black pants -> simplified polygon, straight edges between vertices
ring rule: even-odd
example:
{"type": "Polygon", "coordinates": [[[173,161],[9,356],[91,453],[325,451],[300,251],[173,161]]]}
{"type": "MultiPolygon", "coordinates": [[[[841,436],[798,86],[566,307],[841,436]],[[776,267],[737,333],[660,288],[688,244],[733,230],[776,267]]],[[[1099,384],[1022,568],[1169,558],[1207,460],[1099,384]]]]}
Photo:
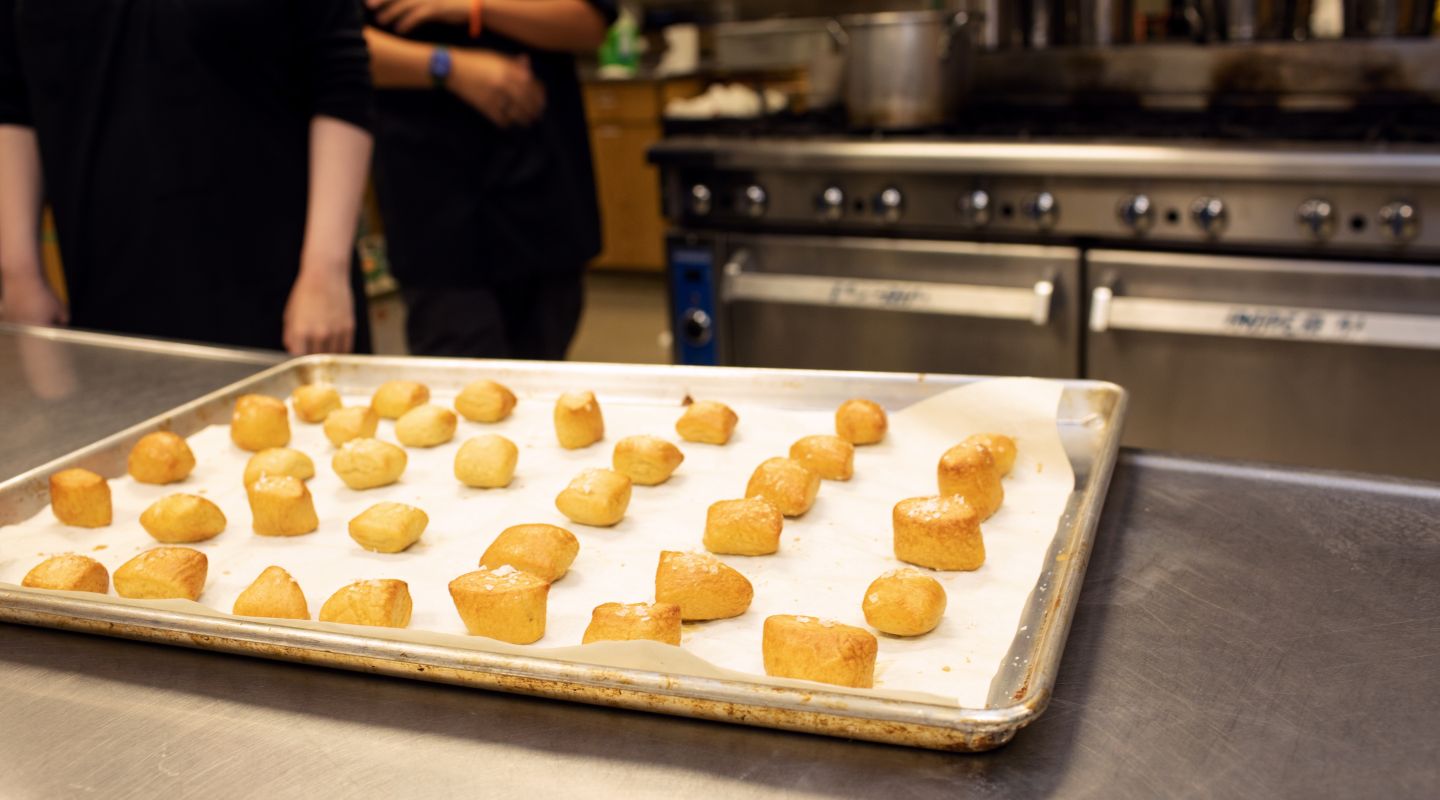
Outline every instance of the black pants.
{"type": "Polygon", "coordinates": [[[563,359],[577,328],[583,301],[582,272],[577,272],[531,280],[501,283],[483,287],[448,288],[430,287],[407,288],[402,291],[407,307],[406,333],[409,350],[413,355],[558,360],[563,359]]]}

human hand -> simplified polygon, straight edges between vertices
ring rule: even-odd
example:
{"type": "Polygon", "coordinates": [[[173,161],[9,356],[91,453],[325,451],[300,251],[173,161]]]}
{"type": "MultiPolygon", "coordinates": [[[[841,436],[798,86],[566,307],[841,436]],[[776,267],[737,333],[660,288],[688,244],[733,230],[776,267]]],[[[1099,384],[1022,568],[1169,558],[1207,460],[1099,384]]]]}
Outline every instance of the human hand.
{"type": "Polygon", "coordinates": [[[302,269],[293,287],[284,311],[283,343],[288,353],[295,356],[316,353],[349,353],[353,348],[355,325],[353,297],[347,268],[302,269]]]}
{"type": "Polygon", "coordinates": [[[389,27],[399,33],[407,33],[424,22],[438,22],[462,25],[468,21],[471,8],[471,0],[365,0],[367,7],[375,12],[375,19],[380,25],[389,27]]]}
{"type": "Polygon", "coordinates": [[[510,57],[484,50],[452,49],[452,70],[446,85],[449,90],[500,127],[527,126],[539,119],[545,108],[545,95],[543,86],[534,76],[527,56],[510,57]]]}
{"type": "Polygon", "coordinates": [[[0,297],[0,309],[6,322],[35,325],[66,325],[69,321],[68,309],[59,300],[35,269],[34,275],[24,274],[30,271],[19,271],[14,275],[7,275],[3,283],[3,293],[0,297]]]}

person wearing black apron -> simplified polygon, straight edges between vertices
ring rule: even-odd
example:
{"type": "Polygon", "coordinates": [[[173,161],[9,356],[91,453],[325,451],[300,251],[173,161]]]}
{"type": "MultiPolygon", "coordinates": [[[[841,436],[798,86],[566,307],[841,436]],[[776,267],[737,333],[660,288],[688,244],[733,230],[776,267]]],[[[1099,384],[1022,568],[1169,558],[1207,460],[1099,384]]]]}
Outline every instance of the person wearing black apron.
{"type": "Polygon", "coordinates": [[[41,324],[70,323],[80,327],[304,353],[368,348],[363,294],[353,237],[370,155],[373,100],[358,0],[254,0],[202,3],[167,0],[0,0],[0,266],[6,319],[41,324]],[[37,237],[42,192],[54,212],[69,304],[64,308],[42,278],[37,237]]]}
{"type": "Polygon", "coordinates": [[[563,358],[577,326],[581,308],[584,264],[600,251],[600,221],[583,103],[572,52],[597,48],[615,14],[614,4],[605,0],[367,0],[373,27],[366,30],[378,90],[376,184],[391,265],[407,303],[407,339],[412,354],[547,359],[563,358]]]}

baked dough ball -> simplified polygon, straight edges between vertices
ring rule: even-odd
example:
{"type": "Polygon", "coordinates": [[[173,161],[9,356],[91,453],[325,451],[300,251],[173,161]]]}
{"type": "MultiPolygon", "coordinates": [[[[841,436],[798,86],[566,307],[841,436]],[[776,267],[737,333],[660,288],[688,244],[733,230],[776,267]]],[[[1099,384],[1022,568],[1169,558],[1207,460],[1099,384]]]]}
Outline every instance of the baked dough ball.
{"type": "Polygon", "coordinates": [[[430,404],[414,407],[400,417],[395,424],[395,434],[398,441],[405,446],[426,448],[440,445],[450,441],[454,436],[458,421],[455,413],[445,408],[430,404]]]}
{"type": "Polygon", "coordinates": [[[291,403],[298,418],[305,423],[319,423],[324,421],[329,414],[342,406],[341,396],[333,386],[322,384],[308,384],[297,387],[291,394],[291,403]]]}
{"type": "Polygon", "coordinates": [[[670,551],[661,551],[657,569],[655,597],[658,603],[669,603],[679,606],[683,620],[708,620],[734,617],[746,612],[753,598],[753,586],[741,573],[714,557],[706,554],[670,551]]]}
{"type": "Polygon", "coordinates": [[[640,435],[627,437],[617,442],[612,458],[614,470],[628,477],[636,484],[648,486],[658,485],[667,481],[684,459],[683,453],[673,444],[657,437],[640,435]]]}
{"type": "Polygon", "coordinates": [[[807,616],[775,615],[765,619],[762,636],[762,649],[765,672],[770,676],[808,680],[855,688],[872,688],[878,643],[874,635],[860,628],[807,616]]]}
{"type": "Polygon", "coordinates": [[[237,398],[232,416],[230,431],[232,441],[244,450],[253,451],[283,447],[290,442],[289,412],[283,401],[265,395],[249,394],[237,398]]]}
{"type": "Polygon", "coordinates": [[[984,563],[985,553],[978,512],[960,497],[943,495],[936,497],[919,497],[902,500],[893,509],[893,544],[895,557],[905,562],[938,570],[976,570],[984,563]]]}
{"type": "Polygon", "coordinates": [[[315,473],[314,463],[308,456],[299,451],[287,448],[270,448],[256,453],[248,461],[243,474],[243,485],[249,486],[264,475],[287,475],[304,481],[313,477],[315,473]]]}
{"type": "Polygon", "coordinates": [[[395,579],[374,579],[354,582],[338,590],[323,604],[319,614],[319,621],[380,627],[404,628],[408,625],[412,616],[413,604],[406,582],[395,579]]]}
{"type": "Polygon", "coordinates": [[[795,459],[775,457],[767,460],[757,467],[747,484],[746,497],[762,497],[787,517],[797,517],[806,513],[813,505],[820,486],[820,475],[795,459]]]}
{"type": "Polygon", "coordinates": [[[291,476],[275,476],[265,475],[246,488],[253,517],[252,527],[256,534],[268,536],[294,536],[310,533],[318,529],[318,521],[311,494],[303,482],[291,476]]]}
{"type": "Polygon", "coordinates": [[[169,544],[180,544],[201,542],[215,537],[225,529],[227,521],[221,509],[209,499],[194,494],[171,494],[152,503],[140,516],[141,526],[157,541],[169,544]]]}
{"type": "Polygon", "coordinates": [[[516,404],[516,397],[508,388],[497,382],[489,380],[477,380],[465,386],[457,396],[454,404],[457,412],[469,421],[487,423],[499,422],[510,415],[516,404]]]}
{"type": "Polygon", "coordinates": [[[570,531],[549,524],[523,524],[510,527],[501,532],[482,555],[478,565],[493,570],[507,565],[549,582],[557,581],[564,576],[578,554],[579,542],[570,531]]]}
{"type": "Polygon", "coordinates": [[[64,554],[51,557],[34,567],[22,578],[21,586],[42,589],[88,592],[106,594],[109,588],[109,574],[105,567],[97,561],[84,555],[64,554]]]}
{"type": "Polygon", "coordinates": [[[864,616],[870,625],[885,633],[898,636],[916,636],[931,632],[939,623],[947,606],[947,597],[943,587],[937,580],[914,569],[906,568],[884,573],[867,587],[862,604],[864,616]]]}
{"type": "Polygon", "coordinates": [[[883,440],[888,428],[887,414],[881,406],[869,400],[861,399],[851,399],[842,404],[836,411],[836,432],[839,437],[856,445],[864,445],[877,443],[883,440]]]}
{"type": "Polygon", "coordinates": [[[783,524],[783,514],[761,496],[737,500],[721,500],[708,508],[703,541],[705,548],[713,553],[753,556],[773,554],[778,551],[783,524]]]}
{"type": "Polygon", "coordinates": [[[361,438],[346,442],[332,458],[332,466],[335,472],[350,489],[360,490],[385,486],[397,481],[406,468],[408,457],[403,449],[395,445],[372,438],[361,438]]]}
{"type": "Polygon", "coordinates": [[[848,481],[853,475],[854,445],[838,436],[824,435],[814,435],[801,438],[790,447],[790,458],[799,462],[817,473],[822,479],[838,481],[848,481]]]}
{"type": "Polygon", "coordinates": [[[943,454],[938,464],[938,484],[940,494],[960,496],[979,514],[980,521],[986,520],[998,510],[1003,502],[1004,496],[1000,470],[992,453],[986,446],[971,442],[954,446],[943,454]]]}
{"type": "Polygon", "coordinates": [[[465,485],[476,488],[503,488],[512,482],[518,458],[518,447],[510,440],[497,434],[485,434],[467,440],[457,451],[454,461],[454,473],[456,478],[465,485]]]}
{"type": "Polygon", "coordinates": [[[183,438],[170,431],[160,431],[144,435],[134,446],[127,457],[127,471],[137,481],[150,484],[166,484],[180,481],[186,478],[196,466],[194,455],[183,438]]]}
{"type": "Polygon", "coordinates": [[[449,583],[449,590],[458,612],[469,633],[515,644],[531,644],[545,635],[549,582],[509,566],[502,566],[493,570],[484,567],[456,578],[449,583]]]}
{"type": "Polygon", "coordinates": [[[204,554],[194,549],[182,547],[159,547],[141,553],[118,568],[114,574],[115,591],[122,597],[140,599],[182,599],[197,600],[204,589],[208,568],[208,560],[204,554]]]}
{"type": "Polygon", "coordinates": [[[679,606],[668,603],[646,603],[624,604],[610,602],[596,607],[592,613],[592,619],[583,635],[582,644],[587,644],[597,641],[651,640],[677,646],[681,644],[681,615],[679,606]]]}
{"type": "Polygon", "coordinates": [[[65,525],[88,528],[108,526],[112,521],[112,496],[108,483],[101,475],[79,467],[60,471],[49,477],[49,488],[52,510],[56,518],[65,525]]]}
{"type": "Polygon", "coordinates": [[[557,437],[561,446],[567,449],[576,449],[588,446],[602,439],[604,434],[604,423],[600,407],[593,393],[588,391],[581,392],[568,392],[558,397],[554,411],[554,425],[557,437]]]}
{"type": "Polygon", "coordinates": [[[307,601],[301,588],[289,573],[279,566],[269,566],[237,597],[231,612],[239,616],[292,619],[310,619],[307,601]]]}
{"type": "Polygon", "coordinates": [[[588,469],[583,471],[557,496],[556,506],[566,516],[573,521],[581,524],[602,527],[613,526],[622,520],[631,498],[632,482],[628,477],[615,471],[603,469],[588,469]]]}
{"type": "Polygon", "coordinates": [[[676,431],[682,439],[693,442],[720,445],[728,443],[738,422],[738,417],[734,411],[725,404],[713,401],[697,401],[690,404],[676,423],[676,431]]]}
{"type": "Polygon", "coordinates": [[[972,435],[961,443],[984,446],[990,451],[994,459],[997,470],[1002,477],[1009,475],[1013,468],[1017,452],[1016,444],[1013,438],[1002,434],[988,433],[972,435]]]}
{"type": "Polygon", "coordinates": [[[411,409],[429,402],[430,392],[427,386],[418,382],[399,380],[385,382],[377,389],[372,397],[371,408],[381,417],[389,419],[397,419],[411,409]]]}
{"type": "Polygon", "coordinates": [[[383,553],[397,553],[405,550],[419,540],[428,524],[428,515],[419,508],[395,502],[382,502],[372,506],[350,521],[348,528],[350,536],[366,550],[383,553]]]}
{"type": "Polygon", "coordinates": [[[352,440],[374,437],[378,427],[379,415],[370,407],[348,407],[335,410],[328,415],[324,421],[323,430],[327,438],[334,446],[339,447],[352,440]]]}

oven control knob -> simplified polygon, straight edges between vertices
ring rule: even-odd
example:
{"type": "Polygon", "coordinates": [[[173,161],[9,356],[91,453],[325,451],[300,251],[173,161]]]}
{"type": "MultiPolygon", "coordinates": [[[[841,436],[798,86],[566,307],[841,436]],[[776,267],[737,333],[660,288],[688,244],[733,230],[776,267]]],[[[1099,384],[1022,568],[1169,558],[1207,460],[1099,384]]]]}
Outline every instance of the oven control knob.
{"type": "Polygon", "coordinates": [[[1328,239],[1333,235],[1336,225],[1334,208],[1329,201],[1318,198],[1311,198],[1302,202],[1297,209],[1297,223],[1303,231],[1308,232],[1316,241],[1323,241],[1328,239]]]}
{"type": "Polygon", "coordinates": [[[768,196],[766,190],[758,184],[752,184],[744,188],[741,199],[741,208],[746,215],[753,218],[758,218],[765,214],[768,202],[768,196]]]}
{"type": "Polygon", "coordinates": [[[961,196],[958,203],[959,210],[974,227],[983,227],[990,222],[992,213],[991,198],[988,192],[984,190],[978,189],[961,196]]]}
{"type": "Polygon", "coordinates": [[[1392,240],[1398,242],[1405,242],[1411,240],[1418,234],[1420,222],[1418,209],[1411,203],[1403,201],[1394,201],[1383,206],[1379,212],[1379,219],[1381,230],[1392,240]]]}
{"type": "Polygon", "coordinates": [[[1136,194],[1122,200],[1117,209],[1117,214],[1120,220],[1124,225],[1137,234],[1144,234],[1153,228],[1156,216],[1155,208],[1150,198],[1144,194],[1136,194]]]}
{"type": "Polygon", "coordinates": [[[816,199],[817,210],[824,219],[831,220],[839,220],[843,215],[845,203],[845,193],[839,186],[831,185],[823,190],[816,199]]]}
{"type": "Polygon", "coordinates": [[[695,216],[708,216],[713,208],[713,196],[709,187],[703,184],[695,184],[690,188],[689,202],[689,209],[695,216]]]}
{"type": "Polygon", "coordinates": [[[904,196],[898,188],[891,186],[879,191],[874,200],[875,213],[887,222],[897,222],[904,212],[904,196]]]}
{"type": "Polygon", "coordinates": [[[711,317],[705,310],[692,307],[682,313],[680,331],[683,341],[688,345],[694,347],[702,347],[708,344],[713,337],[713,321],[711,317]]]}
{"type": "Polygon", "coordinates": [[[1059,204],[1053,194],[1047,191],[1042,191],[1029,198],[1024,204],[1022,210],[1041,230],[1048,230],[1054,227],[1059,215],[1059,204]]]}
{"type": "Polygon", "coordinates": [[[1193,221],[1208,236],[1217,237],[1225,231],[1228,225],[1228,211],[1223,201],[1216,197],[1200,197],[1193,202],[1190,210],[1193,221]]]}

